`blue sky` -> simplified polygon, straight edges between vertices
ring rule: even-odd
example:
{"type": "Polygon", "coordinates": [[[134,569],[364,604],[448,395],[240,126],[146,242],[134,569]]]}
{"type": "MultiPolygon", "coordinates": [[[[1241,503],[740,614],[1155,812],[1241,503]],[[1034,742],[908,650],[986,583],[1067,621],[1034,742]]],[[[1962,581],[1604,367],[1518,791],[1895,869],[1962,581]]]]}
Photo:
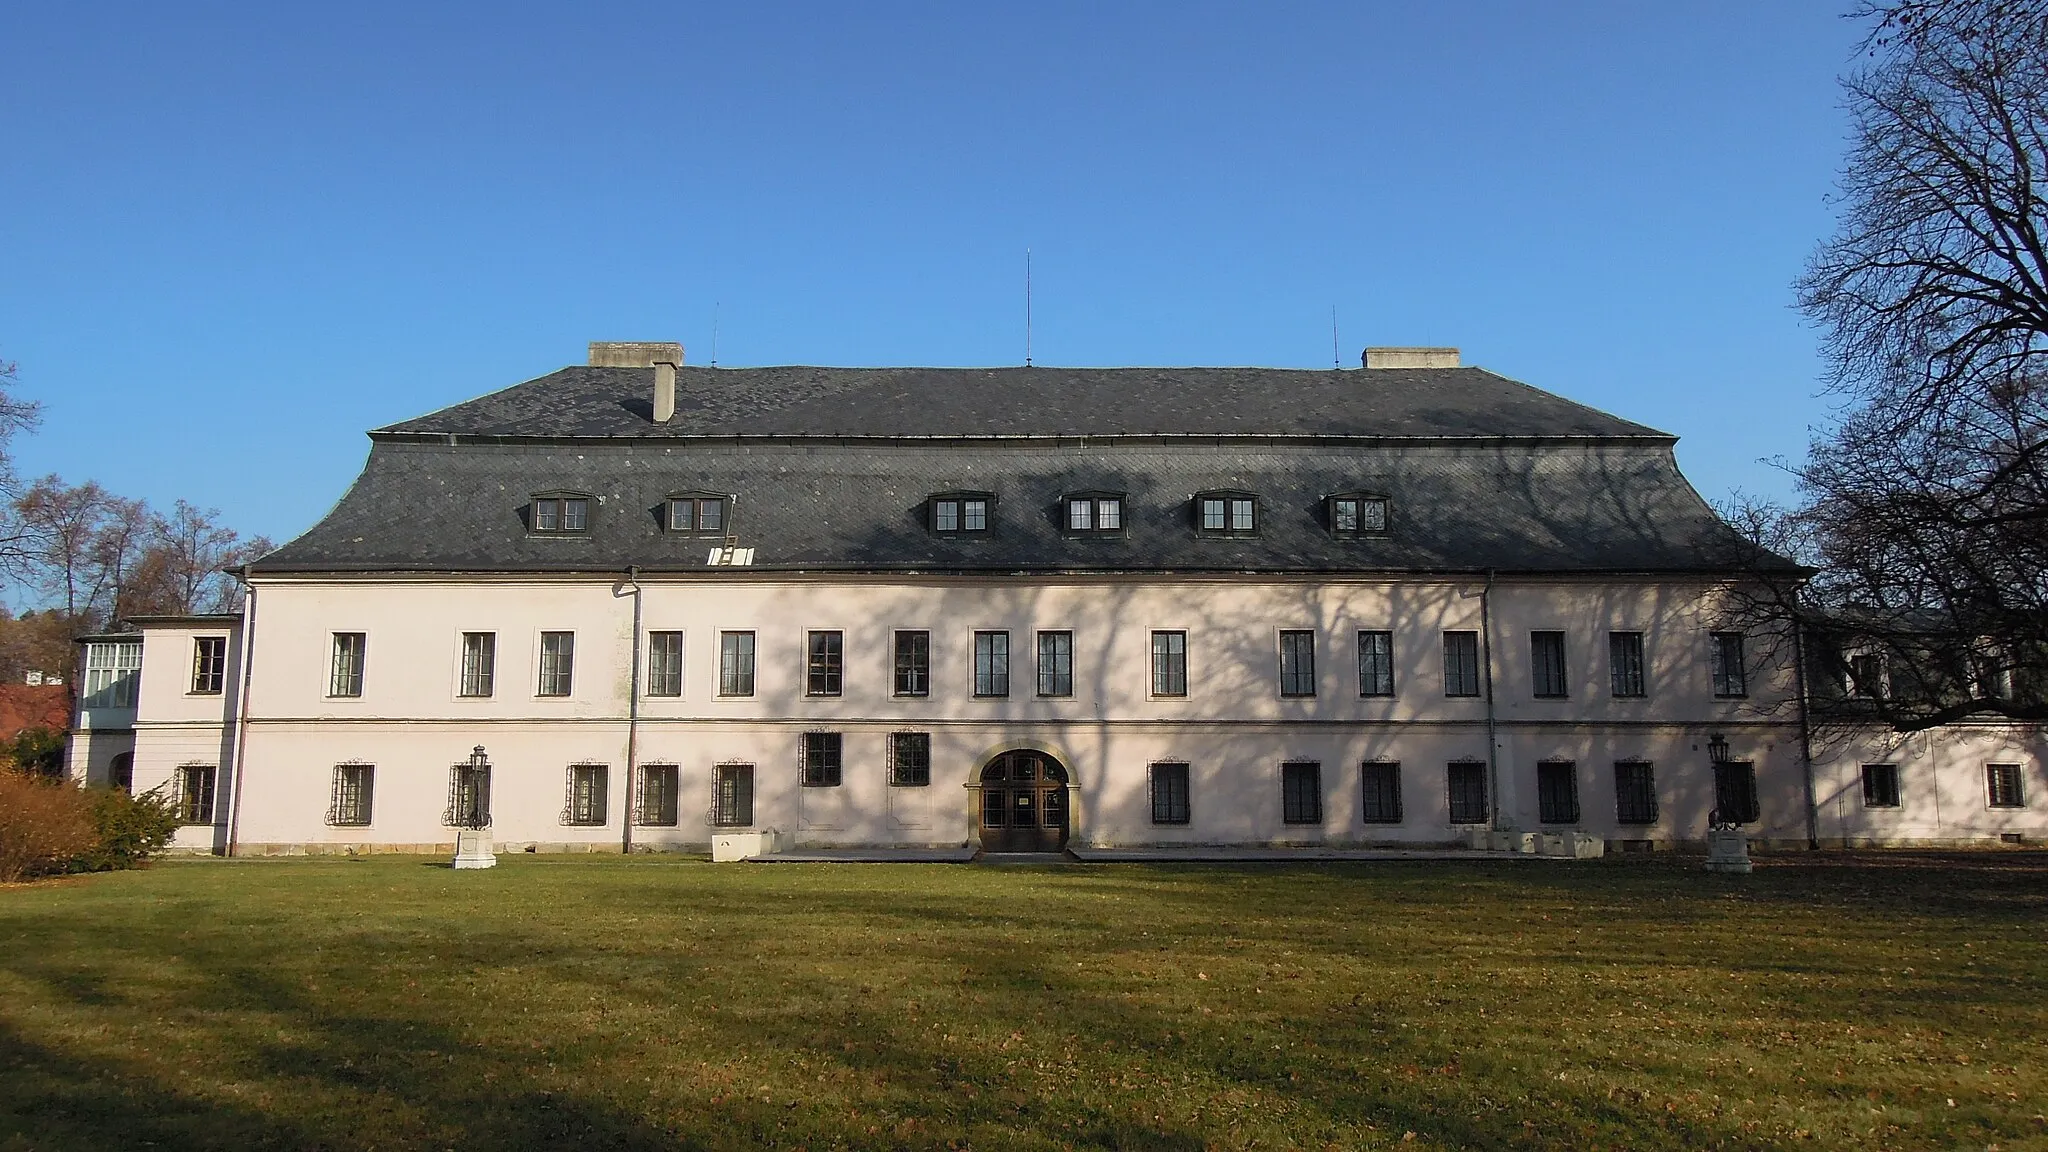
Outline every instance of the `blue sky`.
{"type": "Polygon", "coordinates": [[[1826,413],[1814,334],[1793,309],[1789,284],[1834,221],[1828,201],[1846,133],[1835,77],[1852,62],[1857,30],[1828,2],[1635,3],[437,5],[13,5],[0,20],[0,359],[19,362],[23,392],[47,405],[45,428],[14,447],[19,465],[167,503],[178,496],[219,508],[237,528],[287,539],[315,521],[352,480],[368,447],[362,432],[580,361],[588,339],[682,339],[692,364],[709,361],[716,312],[720,364],[1002,364],[1022,361],[1024,250],[1033,249],[1037,363],[1329,365],[1332,305],[1346,364],[1367,344],[1456,344],[1471,362],[1681,435],[1680,462],[1706,497],[1789,488],[1765,457],[1797,457],[1826,413]]]}

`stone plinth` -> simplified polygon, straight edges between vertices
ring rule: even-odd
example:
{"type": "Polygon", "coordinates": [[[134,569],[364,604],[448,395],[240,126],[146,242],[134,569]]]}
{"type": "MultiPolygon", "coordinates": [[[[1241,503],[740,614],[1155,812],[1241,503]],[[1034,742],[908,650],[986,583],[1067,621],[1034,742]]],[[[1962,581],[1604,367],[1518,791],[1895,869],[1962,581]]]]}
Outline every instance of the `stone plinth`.
{"type": "Polygon", "coordinates": [[[712,842],[712,857],[714,862],[733,862],[773,853],[777,850],[778,832],[773,829],[713,834],[712,842]]]}
{"type": "Polygon", "coordinates": [[[494,867],[497,862],[493,849],[493,837],[489,830],[459,830],[457,837],[457,850],[452,865],[457,869],[477,869],[494,867]]]}
{"type": "Polygon", "coordinates": [[[1709,829],[1707,840],[1708,846],[1708,857],[1705,867],[1713,871],[1745,874],[1752,871],[1752,864],[1749,856],[1746,836],[1738,829],[1717,829],[1709,829]]]}

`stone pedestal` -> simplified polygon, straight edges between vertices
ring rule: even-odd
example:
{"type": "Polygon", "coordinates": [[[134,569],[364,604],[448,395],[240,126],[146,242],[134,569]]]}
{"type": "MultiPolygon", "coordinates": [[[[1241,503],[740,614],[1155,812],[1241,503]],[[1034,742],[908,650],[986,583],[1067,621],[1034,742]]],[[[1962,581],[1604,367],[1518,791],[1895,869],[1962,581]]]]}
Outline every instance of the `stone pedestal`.
{"type": "Polygon", "coordinates": [[[490,830],[459,830],[456,853],[452,866],[457,869],[477,869],[494,867],[497,862],[493,849],[493,839],[490,830]]]}
{"type": "Polygon", "coordinates": [[[1710,829],[1708,833],[1708,857],[1705,868],[1712,871],[1745,874],[1752,872],[1752,865],[1749,855],[1746,836],[1738,829],[1710,829]]]}
{"type": "Polygon", "coordinates": [[[714,834],[712,840],[713,862],[736,862],[776,852],[778,847],[778,831],[774,829],[714,834]]]}

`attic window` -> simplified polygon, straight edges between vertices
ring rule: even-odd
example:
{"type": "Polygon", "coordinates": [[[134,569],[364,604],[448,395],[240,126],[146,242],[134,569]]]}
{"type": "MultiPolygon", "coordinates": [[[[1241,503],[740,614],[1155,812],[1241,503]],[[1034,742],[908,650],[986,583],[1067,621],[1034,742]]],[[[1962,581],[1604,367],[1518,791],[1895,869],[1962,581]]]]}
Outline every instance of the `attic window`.
{"type": "Polygon", "coordinates": [[[1070,534],[1120,533],[1123,529],[1122,518],[1123,498],[1121,494],[1101,493],[1076,493],[1063,498],[1062,504],[1065,530],[1070,534]]]}
{"type": "Polygon", "coordinates": [[[588,530],[589,497],[579,495],[551,494],[533,497],[531,508],[530,530],[537,534],[559,534],[582,533],[588,530]]]}
{"type": "Polygon", "coordinates": [[[1258,519],[1256,495],[1239,492],[1212,492],[1198,495],[1195,504],[1197,530],[1204,535],[1249,535],[1256,532],[1258,519]]]}
{"type": "Polygon", "coordinates": [[[727,498],[723,496],[686,494],[670,496],[667,503],[667,528],[671,532],[721,534],[725,532],[728,521],[727,498]]]}
{"type": "Polygon", "coordinates": [[[973,493],[954,493],[935,496],[928,501],[928,522],[933,532],[944,535],[963,533],[982,533],[988,531],[991,498],[987,494],[973,493]]]}
{"type": "Polygon", "coordinates": [[[1384,496],[1362,493],[1344,493],[1328,497],[1329,521],[1332,532],[1338,536],[1379,535],[1387,532],[1388,516],[1388,500],[1384,496]]]}

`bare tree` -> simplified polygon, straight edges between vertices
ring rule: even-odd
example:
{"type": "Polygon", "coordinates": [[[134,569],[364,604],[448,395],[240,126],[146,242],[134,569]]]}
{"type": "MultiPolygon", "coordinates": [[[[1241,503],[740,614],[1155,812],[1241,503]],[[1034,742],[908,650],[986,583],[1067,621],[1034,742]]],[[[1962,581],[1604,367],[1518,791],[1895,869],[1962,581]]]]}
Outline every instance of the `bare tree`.
{"type": "Polygon", "coordinates": [[[0,569],[15,571],[32,544],[31,537],[13,508],[19,491],[10,448],[14,437],[33,430],[40,421],[40,406],[35,402],[21,399],[17,394],[18,364],[0,360],[0,569]]]}
{"type": "Polygon", "coordinates": [[[147,545],[135,571],[138,606],[151,611],[181,614],[230,611],[240,603],[241,587],[227,570],[272,549],[273,545],[261,536],[244,541],[235,530],[219,524],[217,509],[200,509],[181,499],[176,501],[170,514],[152,517],[147,545]]]}
{"type": "Polygon", "coordinates": [[[28,534],[25,559],[35,579],[49,595],[61,602],[65,615],[75,617],[85,613],[100,599],[100,582],[93,557],[94,545],[107,517],[110,496],[94,481],[72,487],[53,474],[37,480],[15,502],[15,509],[28,534]]]}

